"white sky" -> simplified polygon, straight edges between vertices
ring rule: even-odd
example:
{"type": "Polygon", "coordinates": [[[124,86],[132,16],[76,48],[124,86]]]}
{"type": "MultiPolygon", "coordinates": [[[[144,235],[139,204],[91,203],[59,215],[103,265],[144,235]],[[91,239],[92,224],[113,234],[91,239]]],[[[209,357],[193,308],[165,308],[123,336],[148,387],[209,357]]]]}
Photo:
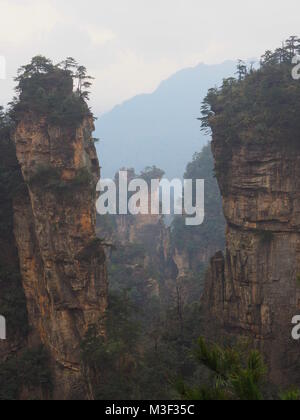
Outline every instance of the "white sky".
{"type": "Polygon", "coordinates": [[[96,77],[93,90],[92,105],[96,114],[106,111],[115,105],[137,94],[154,90],[160,81],[182,68],[196,65],[200,62],[211,63],[218,63],[228,59],[259,57],[266,49],[277,47],[284,39],[293,34],[299,35],[300,0],[291,0],[284,2],[277,0],[253,0],[246,2],[238,0],[64,0],[0,0],[0,55],[6,56],[7,66],[7,81],[0,80],[1,104],[6,103],[12,96],[12,80],[17,68],[26,63],[35,55],[42,54],[58,61],[70,55],[89,68],[89,73],[96,77]]]}

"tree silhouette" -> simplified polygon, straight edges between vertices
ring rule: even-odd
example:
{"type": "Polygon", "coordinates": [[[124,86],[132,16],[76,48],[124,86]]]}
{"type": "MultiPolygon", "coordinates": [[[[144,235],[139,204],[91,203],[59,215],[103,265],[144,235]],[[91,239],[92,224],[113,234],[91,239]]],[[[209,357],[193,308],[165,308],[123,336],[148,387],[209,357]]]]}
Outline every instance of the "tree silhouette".
{"type": "Polygon", "coordinates": [[[68,57],[61,63],[54,65],[53,62],[45,57],[40,56],[33,57],[30,63],[20,68],[16,80],[17,84],[16,89],[17,95],[9,106],[11,107],[10,114],[13,119],[17,120],[25,113],[30,111],[34,112],[38,115],[44,115],[51,124],[63,124],[78,125],[84,117],[91,114],[86,102],[89,98],[89,89],[91,86],[92,77],[87,74],[87,70],[84,66],[80,66],[73,57],[68,57]],[[77,81],[76,85],[73,81],[77,81]]]}
{"type": "Polygon", "coordinates": [[[247,74],[247,68],[246,63],[242,60],[238,60],[237,70],[236,74],[238,75],[239,80],[242,80],[247,74]]]}
{"type": "MultiPolygon", "coordinates": [[[[266,379],[267,368],[260,353],[255,350],[249,350],[247,343],[241,343],[234,347],[222,347],[216,344],[208,344],[203,338],[199,338],[194,354],[198,363],[208,369],[212,375],[212,379],[209,385],[190,387],[180,380],[176,385],[177,390],[183,399],[188,400],[228,400],[259,401],[265,399],[263,391],[263,386],[266,379]]],[[[280,395],[277,399],[284,400],[299,400],[300,395],[299,390],[293,389],[280,395]]]]}
{"type": "Polygon", "coordinates": [[[62,68],[66,71],[70,71],[69,72],[73,73],[73,69],[77,69],[78,65],[77,61],[72,57],[68,57],[58,65],[60,69],[61,68],[62,68]]]}

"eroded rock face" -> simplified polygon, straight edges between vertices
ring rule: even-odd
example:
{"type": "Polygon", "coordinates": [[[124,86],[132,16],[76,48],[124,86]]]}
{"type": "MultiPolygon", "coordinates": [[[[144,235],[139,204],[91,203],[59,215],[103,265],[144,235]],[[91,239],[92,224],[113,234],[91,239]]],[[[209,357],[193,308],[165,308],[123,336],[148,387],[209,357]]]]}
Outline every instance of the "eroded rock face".
{"type": "MultiPolygon", "coordinates": [[[[207,324],[216,336],[224,335],[249,336],[265,354],[270,366],[270,378],[275,384],[283,386],[300,385],[300,344],[291,338],[292,327],[291,322],[293,317],[300,313],[300,288],[298,280],[300,272],[300,149],[288,143],[259,143],[252,141],[245,144],[238,144],[233,147],[232,156],[226,163],[226,171],[217,175],[223,198],[225,215],[227,222],[227,241],[225,257],[221,252],[212,259],[207,279],[203,303],[207,317],[207,324]]],[[[226,146],[215,137],[213,143],[214,156],[218,167],[227,154],[226,146]]]]}
{"type": "Polygon", "coordinates": [[[88,389],[88,378],[84,375],[80,360],[80,343],[91,324],[98,325],[99,333],[103,333],[101,322],[107,306],[107,277],[104,251],[96,236],[96,184],[100,176],[99,165],[92,137],[93,123],[92,118],[86,118],[78,128],[51,127],[42,119],[36,120],[30,114],[17,125],[14,135],[17,158],[27,187],[14,201],[14,226],[19,255],[23,286],[26,295],[29,324],[31,328],[30,344],[42,342],[51,354],[55,376],[54,398],[62,399],[81,398],[93,398],[88,389]]]}

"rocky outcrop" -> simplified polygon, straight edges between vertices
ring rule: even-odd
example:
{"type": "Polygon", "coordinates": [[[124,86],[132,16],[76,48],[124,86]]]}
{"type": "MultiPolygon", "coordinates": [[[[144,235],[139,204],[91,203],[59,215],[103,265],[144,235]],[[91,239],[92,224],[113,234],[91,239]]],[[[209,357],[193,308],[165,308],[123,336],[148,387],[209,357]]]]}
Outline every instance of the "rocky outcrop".
{"type": "Polygon", "coordinates": [[[96,184],[99,178],[99,165],[92,136],[93,122],[92,117],[86,117],[78,127],[61,127],[49,125],[46,120],[28,113],[18,123],[13,136],[18,160],[26,187],[14,200],[14,232],[17,243],[23,287],[26,297],[30,329],[29,344],[34,345],[41,342],[50,353],[54,375],[54,399],[94,398],[89,389],[88,377],[80,363],[80,344],[90,325],[97,325],[99,334],[103,333],[101,322],[107,306],[107,279],[104,250],[95,233],[96,225],[96,184]]]}
{"type": "MultiPolygon", "coordinates": [[[[115,216],[97,216],[97,233],[99,237],[105,239],[105,243],[113,246],[107,248],[107,256],[110,263],[111,252],[123,255],[120,264],[127,268],[131,268],[132,272],[146,281],[148,290],[150,295],[160,296],[161,286],[169,279],[176,279],[178,272],[172,256],[171,242],[169,229],[165,225],[162,216],[140,215],[133,216],[129,215],[119,215],[115,216]]],[[[116,257],[119,259],[120,255],[116,257]]]]}
{"type": "Polygon", "coordinates": [[[203,287],[204,268],[208,267],[205,254],[209,252],[209,246],[205,251],[201,248],[197,249],[191,244],[194,252],[190,255],[186,249],[178,249],[172,237],[171,228],[166,225],[163,216],[151,215],[139,215],[135,216],[127,215],[107,216],[98,216],[97,233],[104,243],[112,246],[107,248],[108,263],[112,270],[110,281],[111,285],[115,284],[114,274],[122,270],[126,273],[127,280],[132,288],[136,281],[142,291],[145,298],[157,297],[163,305],[171,305],[178,300],[179,292],[182,306],[199,300],[203,287]]]}
{"type": "Polygon", "coordinates": [[[218,169],[218,179],[223,198],[224,211],[227,222],[227,242],[225,255],[218,253],[211,261],[211,265],[207,278],[203,304],[209,336],[245,336],[250,338],[264,353],[269,364],[271,380],[276,384],[281,386],[300,385],[300,352],[299,344],[291,338],[292,318],[300,312],[300,288],[299,284],[300,264],[300,149],[288,142],[256,142],[255,139],[234,144],[230,154],[227,145],[215,136],[212,147],[218,169]],[[222,166],[227,170],[219,171],[222,166]]]}

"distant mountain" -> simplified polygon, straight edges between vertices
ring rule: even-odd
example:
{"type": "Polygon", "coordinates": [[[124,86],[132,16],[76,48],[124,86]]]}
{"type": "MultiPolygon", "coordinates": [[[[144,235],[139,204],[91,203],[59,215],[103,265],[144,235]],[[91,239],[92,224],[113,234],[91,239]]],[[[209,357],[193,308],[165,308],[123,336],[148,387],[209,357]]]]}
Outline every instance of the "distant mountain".
{"type": "Polygon", "coordinates": [[[196,120],[200,115],[201,103],[209,88],[219,85],[223,78],[233,76],[236,68],[236,62],[228,61],[218,65],[209,65],[201,64],[194,68],[190,68],[180,71],[161,83],[154,93],[139,95],[123,103],[101,117],[96,124],[97,137],[100,137],[101,141],[97,146],[101,164],[103,168],[103,176],[111,178],[120,167],[133,167],[138,171],[150,165],[155,165],[165,170],[168,178],[182,177],[187,163],[191,160],[194,153],[201,150],[207,139],[200,130],[200,123],[196,120]]]}

